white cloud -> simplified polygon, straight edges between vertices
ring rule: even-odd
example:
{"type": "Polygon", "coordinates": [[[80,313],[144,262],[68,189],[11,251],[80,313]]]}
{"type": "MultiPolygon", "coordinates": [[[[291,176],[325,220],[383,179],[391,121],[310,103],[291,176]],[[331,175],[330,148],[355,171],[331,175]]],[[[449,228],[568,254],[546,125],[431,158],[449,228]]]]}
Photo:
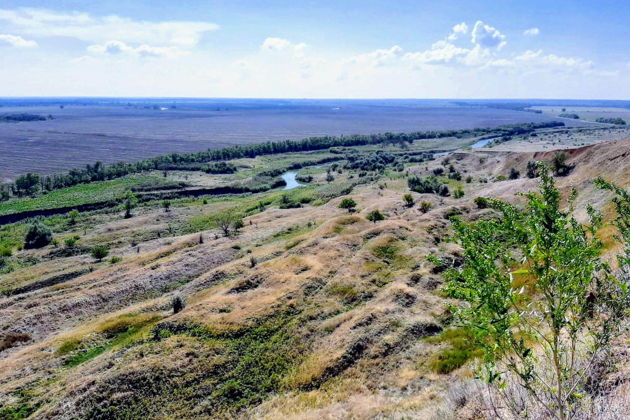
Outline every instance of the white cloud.
{"type": "Polygon", "coordinates": [[[466,34],[468,33],[468,25],[464,22],[460,22],[462,23],[457,24],[452,27],[452,31],[450,35],[448,36],[448,40],[453,41],[457,39],[458,39],[459,35],[466,34]]]}
{"type": "Polygon", "coordinates": [[[416,65],[425,64],[445,64],[453,62],[459,57],[461,57],[469,53],[470,49],[458,47],[453,44],[443,40],[435,42],[429,50],[418,52],[409,53],[405,54],[404,59],[416,65]]]}
{"type": "Polygon", "coordinates": [[[566,57],[553,54],[546,54],[541,50],[534,51],[528,50],[512,58],[505,58],[488,61],[487,65],[490,67],[509,69],[523,73],[540,72],[575,72],[583,74],[593,74],[606,75],[606,72],[596,72],[593,68],[594,66],[592,61],[587,60],[577,57],[566,57]]]}
{"type": "Polygon", "coordinates": [[[0,34],[0,43],[6,43],[14,47],[21,47],[23,48],[34,47],[38,46],[36,42],[31,40],[27,40],[19,36],[7,34],[0,34]]]}
{"type": "Polygon", "coordinates": [[[531,51],[533,50],[528,50],[515,58],[515,61],[519,63],[525,63],[531,65],[547,67],[551,67],[581,70],[590,70],[593,66],[592,61],[584,60],[580,58],[564,57],[553,54],[543,54],[543,50],[531,51]]]}
{"type": "Polygon", "coordinates": [[[294,56],[299,57],[304,57],[304,51],[307,46],[305,43],[294,43],[286,39],[282,38],[272,37],[267,37],[260,46],[263,51],[287,51],[291,52],[294,56]]]}
{"type": "Polygon", "coordinates": [[[528,36],[535,36],[540,34],[540,29],[536,27],[526,29],[523,33],[523,35],[528,36]]]}
{"type": "Polygon", "coordinates": [[[356,55],[351,57],[346,60],[346,63],[363,65],[366,66],[378,67],[393,61],[401,56],[403,50],[399,45],[395,45],[388,49],[380,49],[367,53],[356,55]]]}
{"type": "Polygon", "coordinates": [[[124,42],[116,40],[112,40],[102,44],[90,45],[87,49],[91,53],[112,55],[125,54],[142,57],[162,57],[173,58],[188,54],[188,51],[175,47],[159,47],[143,44],[136,47],[129,45],[124,42]]]}
{"type": "Polygon", "coordinates": [[[500,31],[493,27],[485,24],[481,21],[477,21],[474,26],[472,32],[472,43],[478,45],[483,48],[493,48],[500,49],[506,45],[506,36],[501,33],[500,31]]]}
{"type": "Polygon", "coordinates": [[[219,26],[213,23],[194,21],[167,21],[155,22],[138,20],[112,15],[98,17],[79,12],[71,12],[67,13],[33,8],[22,8],[13,10],[5,9],[0,9],[0,22],[19,33],[40,37],[70,37],[79,39],[83,41],[102,43],[114,39],[128,43],[170,45],[184,47],[194,47],[206,32],[218,30],[219,26]]]}

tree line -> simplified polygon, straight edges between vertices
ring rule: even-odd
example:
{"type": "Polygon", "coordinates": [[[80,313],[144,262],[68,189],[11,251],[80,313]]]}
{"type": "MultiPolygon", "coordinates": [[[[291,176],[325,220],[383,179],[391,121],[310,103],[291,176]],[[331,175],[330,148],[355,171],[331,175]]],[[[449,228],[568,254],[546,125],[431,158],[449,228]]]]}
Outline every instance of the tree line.
{"type": "Polygon", "coordinates": [[[234,146],[218,149],[211,149],[195,153],[173,153],[134,162],[122,162],[106,165],[101,162],[87,165],[83,168],[72,169],[65,173],[42,176],[31,173],[18,177],[15,182],[1,185],[0,190],[0,201],[8,199],[12,196],[20,196],[31,195],[40,191],[50,191],[90,182],[109,180],[149,170],[159,170],[185,164],[229,160],[243,158],[252,158],[262,155],[278,154],[290,152],[300,152],[327,149],[333,147],[346,147],[392,143],[399,144],[411,143],[415,140],[455,137],[480,136],[489,134],[506,136],[530,133],[538,129],[565,126],[562,122],[553,121],[549,122],[524,123],[491,128],[481,128],[403,133],[387,133],[363,135],[311,137],[299,140],[271,141],[260,143],[234,146]]]}

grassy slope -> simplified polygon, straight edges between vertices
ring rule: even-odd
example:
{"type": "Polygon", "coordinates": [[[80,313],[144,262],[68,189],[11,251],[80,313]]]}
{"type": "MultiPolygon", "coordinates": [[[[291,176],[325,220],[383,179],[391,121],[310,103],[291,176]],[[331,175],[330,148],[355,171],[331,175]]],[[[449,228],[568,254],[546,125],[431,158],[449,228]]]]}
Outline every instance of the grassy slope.
{"type": "MultiPolygon", "coordinates": [[[[31,338],[20,351],[10,350],[0,358],[0,417],[15,418],[55,418],[71,412],[79,418],[317,418],[347,413],[347,418],[372,418],[377,415],[428,418],[450,385],[470,375],[466,363],[476,352],[466,345],[465,331],[437,333],[448,324],[439,290],[440,278],[424,260],[427,254],[449,255],[457,252],[451,245],[440,241],[447,233],[446,215],[453,206],[472,218],[479,211],[471,201],[477,194],[507,198],[536,184],[524,179],[480,185],[477,179],[507,173],[509,167],[523,160],[509,154],[481,152],[453,157],[454,166],[475,178],[471,184],[462,183],[466,196],[458,200],[414,193],[415,202],[430,201],[434,208],[426,214],[404,206],[401,197],[407,190],[404,177],[389,171],[375,182],[356,186],[349,195],[358,202],[358,212],[352,215],[336,207],[352,181],[348,173],[336,174],[334,183],[326,184],[324,168],[311,169],[316,181],[307,188],[232,197],[176,200],[168,214],[156,203],[136,210],[135,217],[125,220],[117,213],[83,215],[77,226],[69,226],[62,217],[50,221],[61,237],[79,231],[81,244],[107,243],[122,261],[96,263],[87,254],[50,258],[55,249],[17,252],[13,258],[36,258],[35,265],[19,269],[3,277],[3,287],[22,285],[82,267],[91,267],[93,271],[61,284],[15,298],[0,298],[1,329],[26,331],[31,338]],[[224,239],[216,229],[215,215],[226,212],[245,215],[245,227],[240,235],[224,239]],[[170,301],[175,294],[182,295],[188,304],[182,313],[172,315],[170,301]],[[364,218],[372,209],[379,209],[388,217],[375,225],[364,218]],[[305,201],[304,208],[279,209],[285,193],[292,202],[305,201]]],[[[577,173],[562,181],[562,186],[594,176],[601,163],[587,163],[600,156],[613,160],[616,148],[582,158],[577,173]]],[[[425,164],[411,171],[425,171],[425,164]]],[[[432,161],[427,171],[440,164],[432,161]]]]}

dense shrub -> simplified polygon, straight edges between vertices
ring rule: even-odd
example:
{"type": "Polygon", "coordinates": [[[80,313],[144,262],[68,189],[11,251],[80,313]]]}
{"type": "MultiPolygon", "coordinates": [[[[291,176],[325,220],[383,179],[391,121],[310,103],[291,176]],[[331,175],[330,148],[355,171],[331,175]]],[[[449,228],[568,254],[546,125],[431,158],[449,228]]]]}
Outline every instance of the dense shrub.
{"type": "Polygon", "coordinates": [[[52,242],[52,233],[51,229],[41,223],[42,222],[37,221],[30,226],[25,237],[24,248],[27,249],[40,248],[45,246],[52,242]]]}
{"type": "Polygon", "coordinates": [[[439,181],[437,177],[431,176],[423,178],[418,176],[413,176],[408,179],[408,185],[411,190],[420,193],[430,193],[437,194],[443,196],[449,196],[450,194],[449,190],[447,185],[443,184],[439,181]]]}
{"type": "Polygon", "coordinates": [[[374,223],[385,219],[384,215],[378,210],[373,210],[366,216],[367,220],[371,221],[374,223]]]}
{"type": "Polygon", "coordinates": [[[481,197],[476,197],[474,200],[474,202],[477,206],[480,209],[484,209],[488,207],[489,205],[489,201],[487,198],[481,197]]]}
{"type": "Polygon", "coordinates": [[[339,205],[339,208],[348,210],[348,212],[352,212],[356,206],[358,204],[351,198],[346,198],[342,199],[339,205]]]}
{"type": "Polygon", "coordinates": [[[184,309],[185,305],[185,301],[184,300],[181,296],[177,295],[173,297],[172,302],[173,313],[176,314],[180,312],[184,309]]]}
{"type": "Polygon", "coordinates": [[[538,161],[530,160],[527,164],[526,174],[528,178],[536,178],[539,176],[538,165],[538,161]]]}
{"type": "Polygon", "coordinates": [[[619,125],[626,125],[626,123],[624,119],[620,118],[607,118],[601,117],[596,119],[596,122],[603,123],[619,125]]]}
{"type": "Polygon", "coordinates": [[[98,246],[93,247],[90,252],[92,257],[98,261],[102,261],[109,253],[109,249],[105,246],[101,245],[96,245],[98,246]]]}
{"type": "Polygon", "coordinates": [[[520,176],[520,172],[519,170],[515,168],[511,168],[508,177],[510,178],[508,179],[514,180],[519,178],[520,176]]]}
{"type": "Polygon", "coordinates": [[[551,162],[554,175],[559,176],[566,176],[573,170],[574,166],[566,163],[569,156],[567,153],[562,152],[555,155],[554,156],[551,162]]]}

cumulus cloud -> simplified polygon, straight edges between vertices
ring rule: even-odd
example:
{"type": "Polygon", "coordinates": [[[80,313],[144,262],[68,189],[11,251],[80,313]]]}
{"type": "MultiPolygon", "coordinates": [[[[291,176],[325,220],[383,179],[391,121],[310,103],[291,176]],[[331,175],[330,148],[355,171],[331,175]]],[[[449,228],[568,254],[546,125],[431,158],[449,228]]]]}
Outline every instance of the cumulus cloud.
{"type": "Polygon", "coordinates": [[[405,54],[404,59],[415,65],[426,64],[446,64],[455,61],[458,57],[462,57],[470,52],[470,49],[458,47],[451,43],[443,40],[435,42],[432,46],[431,49],[419,52],[413,52],[405,54]]]}
{"type": "Polygon", "coordinates": [[[365,65],[375,67],[381,66],[389,62],[391,62],[402,55],[403,50],[399,45],[395,45],[388,49],[380,49],[367,53],[353,56],[346,60],[347,63],[365,65]]]}
{"type": "Polygon", "coordinates": [[[523,33],[523,35],[528,36],[535,36],[540,34],[540,29],[536,27],[526,29],[523,33]]]}
{"type": "Polygon", "coordinates": [[[144,44],[134,47],[124,42],[117,40],[112,40],[102,44],[91,45],[87,48],[89,52],[98,54],[115,55],[121,55],[125,54],[134,56],[145,57],[161,57],[174,58],[188,53],[187,51],[174,47],[157,47],[144,44]]]}
{"type": "Polygon", "coordinates": [[[37,43],[31,40],[27,40],[19,36],[7,34],[0,34],[0,43],[5,43],[10,45],[14,47],[25,48],[32,47],[36,47],[37,43]]]}
{"type": "Polygon", "coordinates": [[[546,54],[541,50],[526,50],[526,51],[512,58],[503,58],[488,61],[487,66],[490,67],[509,69],[521,72],[546,72],[550,71],[555,72],[575,72],[585,74],[591,74],[596,73],[600,75],[606,75],[607,72],[595,72],[593,62],[576,57],[566,57],[553,54],[546,54]]]}
{"type": "Polygon", "coordinates": [[[528,50],[518,56],[513,60],[518,63],[522,63],[546,67],[557,67],[569,69],[586,70],[590,70],[593,66],[592,61],[579,58],[569,57],[564,57],[553,54],[544,54],[542,50],[532,51],[533,50],[528,50]]]}
{"type": "Polygon", "coordinates": [[[468,32],[468,25],[464,22],[460,22],[462,23],[457,24],[452,27],[452,31],[450,35],[448,36],[448,40],[453,41],[457,39],[461,35],[467,34],[468,32]]]}
{"type": "Polygon", "coordinates": [[[281,51],[290,52],[294,55],[298,57],[302,57],[304,55],[304,51],[307,45],[304,43],[294,43],[286,39],[282,38],[272,37],[267,37],[261,45],[261,50],[266,51],[281,51]]]}
{"type": "Polygon", "coordinates": [[[477,21],[474,26],[472,32],[472,43],[483,48],[493,48],[500,49],[506,45],[506,36],[501,33],[500,31],[493,27],[485,24],[481,21],[477,21]]]}
{"type": "Polygon", "coordinates": [[[18,9],[0,9],[0,22],[19,33],[40,37],[70,37],[79,39],[83,41],[101,43],[114,39],[127,43],[169,45],[189,48],[195,46],[206,32],[218,30],[219,26],[213,23],[196,21],[164,21],[156,22],[131,19],[115,15],[101,16],[93,16],[89,14],[80,12],[58,12],[45,9],[31,8],[22,8],[18,9]]]}

